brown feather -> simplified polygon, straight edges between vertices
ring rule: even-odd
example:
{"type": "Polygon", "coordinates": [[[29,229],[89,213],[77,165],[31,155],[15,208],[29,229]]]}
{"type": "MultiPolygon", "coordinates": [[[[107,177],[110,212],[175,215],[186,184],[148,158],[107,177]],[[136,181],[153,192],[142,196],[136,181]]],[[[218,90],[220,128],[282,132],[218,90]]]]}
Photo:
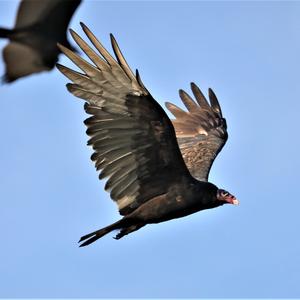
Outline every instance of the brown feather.
{"type": "Polygon", "coordinates": [[[208,179],[210,169],[214,160],[226,142],[228,136],[227,134],[226,121],[222,117],[220,105],[215,95],[210,88],[209,93],[211,106],[209,104],[199,88],[193,83],[191,83],[192,90],[197,101],[198,106],[188,94],[180,90],[180,96],[182,101],[188,110],[188,113],[182,110],[173,104],[169,103],[165,106],[175,115],[176,119],[172,121],[176,131],[176,134],[182,155],[189,170],[193,176],[199,180],[207,181],[208,179]]]}
{"type": "MultiPolygon", "coordinates": [[[[79,35],[71,30],[71,34],[75,41],[97,67],[89,63],[67,48],[60,46],[61,50],[78,66],[85,72],[85,75],[60,65],[57,68],[74,83],[67,84],[68,90],[77,97],[86,100],[85,111],[92,115],[85,122],[88,128],[86,133],[91,137],[87,143],[92,146],[95,151],[91,158],[95,163],[96,170],[100,170],[99,179],[108,178],[106,189],[110,190],[111,198],[118,203],[120,212],[130,213],[142,204],[159,195],[166,193],[168,188],[183,176],[191,177],[185,165],[178,146],[173,125],[161,107],[151,96],[142,83],[138,73],[134,76],[113,36],[111,36],[111,41],[117,60],[113,58],[85,25],[81,24],[89,39],[104,59],[95,53],[91,48],[79,35]],[[164,181],[164,185],[157,184],[164,181]]],[[[178,109],[174,108],[176,114],[178,109]]],[[[190,100],[185,101],[190,104],[190,100]]]]}

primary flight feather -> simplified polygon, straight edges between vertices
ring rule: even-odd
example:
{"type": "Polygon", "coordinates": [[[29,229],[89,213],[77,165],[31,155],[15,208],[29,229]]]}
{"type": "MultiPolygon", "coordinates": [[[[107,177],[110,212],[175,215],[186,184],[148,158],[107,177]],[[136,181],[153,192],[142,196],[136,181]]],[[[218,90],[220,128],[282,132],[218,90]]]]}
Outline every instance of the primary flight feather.
{"type": "Polygon", "coordinates": [[[60,50],[81,69],[82,73],[58,64],[58,69],[74,83],[67,84],[68,90],[75,96],[85,100],[85,111],[92,116],[85,121],[88,128],[87,133],[90,137],[88,144],[95,150],[91,158],[100,172],[99,179],[107,178],[105,189],[110,192],[111,198],[117,203],[122,219],[106,227],[84,236],[80,240],[82,246],[86,246],[113,230],[119,230],[116,240],[151,223],[157,223],[185,216],[204,209],[213,208],[227,203],[238,204],[237,199],[229,193],[207,181],[209,171],[214,159],[225,143],[227,138],[226,123],[217,99],[213,92],[209,91],[210,105],[196,85],[192,83],[192,88],[197,104],[188,94],[180,90],[180,96],[188,111],[184,111],[172,104],[167,103],[167,107],[176,117],[173,124],[165,112],[151,95],[142,82],[138,72],[133,73],[122,54],[116,41],[111,34],[111,42],[116,59],[109,53],[86,26],[81,23],[83,30],[95,49],[91,48],[81,37],[71,30],[73,39],[89,58],[93,64],[88,62],[66,47],[59,45],[60,50]]]}

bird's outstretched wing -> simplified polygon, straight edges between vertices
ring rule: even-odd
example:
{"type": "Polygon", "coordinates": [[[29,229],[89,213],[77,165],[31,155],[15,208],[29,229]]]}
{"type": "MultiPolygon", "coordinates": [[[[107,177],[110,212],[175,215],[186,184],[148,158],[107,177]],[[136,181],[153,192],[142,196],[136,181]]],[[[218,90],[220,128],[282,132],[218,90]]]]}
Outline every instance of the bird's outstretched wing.
{"type": "Polygon", "coordinates": [[[214,160],[228,139],[226,120],[223,118],[221,108],[216,96],[213,91],[209,89],[209,95],[210,105],[198,87],[193,83],[191,83],[191,88],[197,103],[185,92],[182,90],[179,91],[180,98],[186,107],[188,111],[185,111],[175,105],[170,103],[166,103],[167,107],[175,117],[176,119],[172,120],[176,133],[178,143],[185,162],[191,174],[197,179],[201,181],[207,181],[208,179],[210,169],[214,160]]]}
{"type": "Polygon", "coordinates": [[[60,45],[61,51],[81,69],[84,73],[77,72],[61,65],[57,65],[58,69],[74,83],[67,85],[68,90],[75,96],[86,100],[85,111],[93,116],[84,121],[88,128],[86,133],[91,137],[87,144],[93,146],[94,152],[91,158],[95,163],[97,170],[101,170],[99,178],[108,178],[105,189],[110,191],[111,198],[118,203],[119,210],[122,215],[128,214],[147,201],[159,195],[165,194],[169,188],[184,178],[189,178],[193,180],[186,167],[178,146],[174,129],[170,120],[162,108],[152,97],[143,84],[138,73],[134,75],[123,56],[113,36],[111,35],[112,46],[117,60],[112,57],[85,25],[81,24],[88,38],[101,55],[97,54],[84,40],[71,30],[72,37],[93,63],[92,65],[70,50],[60,45]]]}

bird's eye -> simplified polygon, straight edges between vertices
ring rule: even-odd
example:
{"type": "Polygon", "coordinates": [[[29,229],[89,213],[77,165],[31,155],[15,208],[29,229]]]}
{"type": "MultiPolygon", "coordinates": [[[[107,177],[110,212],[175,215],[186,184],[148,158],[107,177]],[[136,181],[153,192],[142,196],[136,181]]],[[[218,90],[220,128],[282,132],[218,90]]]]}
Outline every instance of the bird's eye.
{"type": "Polygon", "coordinates": [[[229,195],[230,194],[226,191],[224,191],[223,193],[222,191],[222,196],[226,196],[225,197],[229,195]]]}

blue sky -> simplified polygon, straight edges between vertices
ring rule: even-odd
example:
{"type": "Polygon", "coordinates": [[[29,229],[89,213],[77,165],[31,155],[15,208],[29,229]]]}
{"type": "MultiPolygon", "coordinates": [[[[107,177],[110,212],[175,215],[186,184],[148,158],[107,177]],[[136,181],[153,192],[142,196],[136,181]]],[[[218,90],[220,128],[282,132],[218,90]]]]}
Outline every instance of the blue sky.
{"type": "MultiPolygon", "coordinates": [[[[178,89],[188,90],[190,81],[196,82],[206,94],[208,87],[213,88],[218,97],[228,124],[229,140],[211,170],[210,181],[230,191],[240,199],[240,207],[229,205],[158,225],[150,225],[116,242],[111,235],[86,248],[78,248],[77,243],[80,236],[116,221],[119,217],[116,207],[105,192],[90,159],[91,151],[86,145],[83,103],[68,93],[65,88],[67,80],[56,70],[22,79],[13,84],[0,86],[1,113],[0,122],[1,145],[0,150],[0,225],[1,247],[0,297],[235,297],[300,297],[299,180],[299,125],[300,91],[299,77],[300,61],[300,2],[199,2],[145,2],[83,1],[72,21],[71,28],[81,33],[79,22],[84,21],[110,50],[108,33],[113,32],[132,69],[138,68],[145,84],[160,104],[169,101],[179,104],[178,89]]],[[[12,26],[16,11],[17,1],[0,1],[0,26],[12,26]]],[[[71,65],[64,57],[61,62],[71,65]]],[[[0,48],[7,42],[0,40],[0,48]]],[[[0,74],[4,67],[1,61],[0,74]]]]}

